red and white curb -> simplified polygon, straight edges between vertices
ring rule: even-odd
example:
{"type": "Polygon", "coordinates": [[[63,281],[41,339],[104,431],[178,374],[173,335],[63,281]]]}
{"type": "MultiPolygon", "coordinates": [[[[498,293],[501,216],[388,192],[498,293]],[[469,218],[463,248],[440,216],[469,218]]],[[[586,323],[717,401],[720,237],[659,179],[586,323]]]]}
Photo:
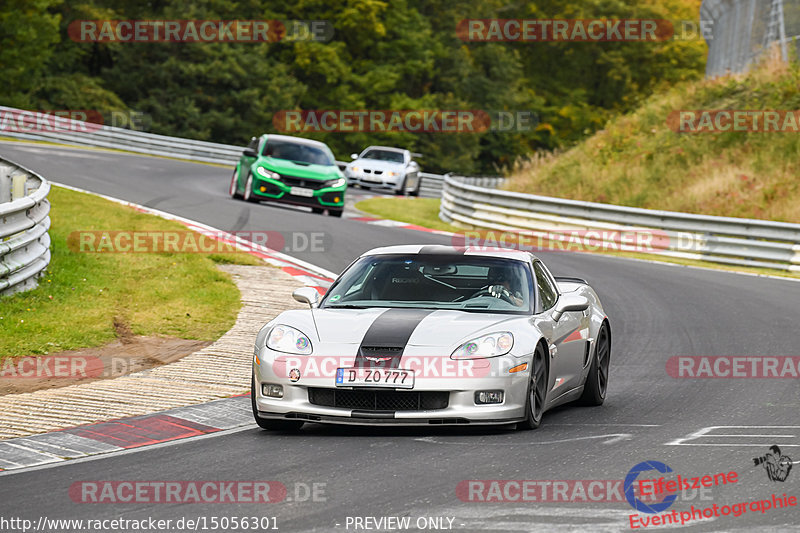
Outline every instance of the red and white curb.
{"type": "Polygon", "coordinates": [[[28,437],[21,437],[0,442],[0,474],[20,469],[62,462],[102,454],[106,454],[188,438],[200,436],[245,426],[255,425],[251,408],[249,394],[196,405],[177,408],[157,413],[101,422],[28,437]]]}
{"type": "Polygon", "coordinates": [[[455,233],[441,230],[437,230],[404,222],[389,219],[385,219],[369,216],[356,216],[347,218],[351,220],[373,225],[403,229],[407,229],[417,231],[452,237],[458,235],[455,233]]]}
{"type": "MultiPolygon", "coordinates": [[[[245,395],[156,413],[85,425],[52,432],[0,441],[0,472],[4,472],[130,449],[213,433],[254,424],[249,397],[245,395]]],[[[140,212],[179,222],[189,229],[236,247],[242,251],[261,258],[308,286],[314,287],[323,295],[335,278],[336,274],[311,264],[196,221],[112,197],[58,183],[51,182],[59,187],[99,197],[134,209],[140,212]]]]}

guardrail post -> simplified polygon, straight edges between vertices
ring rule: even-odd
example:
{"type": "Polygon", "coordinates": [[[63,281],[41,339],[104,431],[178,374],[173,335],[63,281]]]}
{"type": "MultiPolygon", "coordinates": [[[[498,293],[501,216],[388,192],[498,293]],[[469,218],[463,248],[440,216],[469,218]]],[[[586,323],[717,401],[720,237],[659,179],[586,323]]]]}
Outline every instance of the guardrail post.
{"type": "Polygon", "coordinates": [[[27,175],[21,174],[16,174],[11,176],[11,197],[12,201],[21,198],[25,197],[27,193],[26,189],[27,179],[28,179],[27,175]]]}
{"type": "Polygon", "coordinates": [[[11,202],[11,185],[9,177],[12,168],[0,164],[0,204],[2,203],[11,202]]]}

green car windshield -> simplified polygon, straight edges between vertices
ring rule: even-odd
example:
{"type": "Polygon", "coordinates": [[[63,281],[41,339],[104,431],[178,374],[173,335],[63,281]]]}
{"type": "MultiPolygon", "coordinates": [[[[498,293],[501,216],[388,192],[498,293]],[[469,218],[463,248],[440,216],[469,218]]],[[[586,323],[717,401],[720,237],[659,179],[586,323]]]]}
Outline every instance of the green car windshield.
{"type": "Polygon", "coordinates": [[[329,166],[335,165],[335,160],[333,156],[330,152],[314,146],[282,140],[270,140],[268,139],[262,152],[264,156],[291,161],[296,163],[329,166]]]}
{"type": "Polygon", "coordinates": [[[340,308],[400,307],[430,309],[455,310],[483,313],[532,314],[533,291],[530,272],[525,263],[516,260],[484,256],[470,256],[458,254],[388,254],[361,258],[352,265],[329,290],[321,303],[321,308],[333,309],[340,308]]]}

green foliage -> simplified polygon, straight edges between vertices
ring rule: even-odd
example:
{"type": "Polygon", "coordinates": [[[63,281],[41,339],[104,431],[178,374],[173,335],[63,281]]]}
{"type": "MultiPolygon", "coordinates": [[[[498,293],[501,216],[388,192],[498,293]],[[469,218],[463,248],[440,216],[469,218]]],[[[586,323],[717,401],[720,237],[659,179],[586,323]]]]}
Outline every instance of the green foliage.
{"type": "Polygon", "coordinates": [[[533,150],[569,146],[602,127],[612,115],[630,110],[660,86],[701,76],[705,49],[703,41],[643,43],[498,43],[461,41],[455,29],[466,18],[624,18],[695,19],[700,0],[679,0],[631,2],[627,0],[550,0],[512,4],[495,0],[395,0],[306,0],[263,3],[258,0],[215,0],[135,2],[124,0],[86,0],[62,4],[61,0],[10,0],[0,13],[0,60],[10,81],[0,89],[0,103],[42,109],[119,109],[147,113],[151,132],[239,144],[260,133],[276,131],[272,121],[276,111],[299,109],[448,109],[530,111],[538,115],[540,124],[529,131],[470,133],[316,133],[307,135],[327,142],[340,159],[373,143],[403,146],[429,156],[422,160],[425,170],[496,174],[533,150]],[[204,19],[327,20],[335,29],[329,42],[221,43],[82,43],[71,40],[66,30],[72,21],[83,20],[161,19],[204,19]]]}

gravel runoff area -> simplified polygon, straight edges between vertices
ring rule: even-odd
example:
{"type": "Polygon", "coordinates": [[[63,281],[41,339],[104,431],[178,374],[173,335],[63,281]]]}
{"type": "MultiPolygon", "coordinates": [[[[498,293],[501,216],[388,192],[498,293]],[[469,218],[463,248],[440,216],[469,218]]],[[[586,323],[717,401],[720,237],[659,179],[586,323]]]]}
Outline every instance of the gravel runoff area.
{"type": "Polygon", "coordinates": [[[232,276],[242,295],[242,307],[232,328],[214,343],[173,363],[117,378],[25,393],[0,396],[0,440],[42,433],[80,425],[124,417],[147,414],[245,393],[249,391],[254,338],[260,327],[285,309],[305,307],[292,299],[291,293],[303,283],[277,268],[256,266],[224,265],[219,267],[232,276]]]}

